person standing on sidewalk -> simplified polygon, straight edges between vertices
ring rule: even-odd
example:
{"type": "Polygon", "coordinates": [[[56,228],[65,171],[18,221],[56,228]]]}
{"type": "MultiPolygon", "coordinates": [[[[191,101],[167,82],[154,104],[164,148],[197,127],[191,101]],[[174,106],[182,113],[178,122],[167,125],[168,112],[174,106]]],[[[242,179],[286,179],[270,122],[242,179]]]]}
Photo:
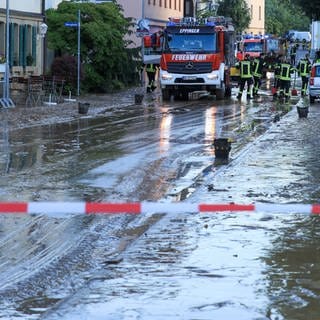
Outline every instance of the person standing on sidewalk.
{"type": "Polygon", "coordinates": [[[147,64],[146,67],[146,71],[148,79],[147,92],[148,93],[149,93],[155,90],[156,87],[155,82],[155,78],[157,70],[157,68],[158,68],[156,64],[147,64]]]}
{"type": "Polygon", "coordinates": [[[265,67],[266,66],[265,57],[264,53],[261,53],[260,56],[254,59],[252,64],[252,68],[253,82],[254,82],[253,87],[253,97],[258,96],[258,92],[261,85],[261,80],[263,72],[263,70],[265,67]]]}
{"type": "Polygon", "coordinates": [[[284,98],[285,102],[289,102],[290,96],[291,78],[291,74],[293,74],[296,70],[296,68],[290,64],[289,60],[285,60],[281,63],[280,68],[280,75],[279,73],[280,79],[280,98],[284,98]]]}
{"type": "Polygon", "coordinates": [[[252,69],[252,62],[249,54],[246,54],[245,59],[236,63],[236,67],[240,69],[240,85],[239,92],[237,96],[238,99],[241,99],[244,88],[247,83],[247,99],[252,99],[252,86],[253,82],[252,69]]]}
{"type": "Polygon", "coordinates": [[[309,54],[306,54],[304,58],[300,59],[297,68],[299,76],[301,76],[302,83],[301,90],[301,95],[302,97],[306,96],[306,93],[308,85],[311,69],[311,63],[309,59],[309,54]]]}

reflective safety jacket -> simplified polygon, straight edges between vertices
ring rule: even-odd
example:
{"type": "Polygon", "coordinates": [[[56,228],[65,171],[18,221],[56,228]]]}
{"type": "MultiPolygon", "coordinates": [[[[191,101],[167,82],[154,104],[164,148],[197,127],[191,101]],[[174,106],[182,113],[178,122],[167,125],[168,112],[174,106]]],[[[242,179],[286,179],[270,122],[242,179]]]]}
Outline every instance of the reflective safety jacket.
{"type": "Polygon", "coordinates": [[[154,72],[155,73],[156,72],[156,68],[154,64],[147,64],[146,68],[146,72],[154,72]]]}
{"type": "Polygon", "coordinates": [[[291,75],[295,70],[296,69],[289,64],[287,63],[282,63],[280,66],[280,72],[279,77],[280,75],[280,80],[284,80],[289,81],[291,80],[291,75]]]}
{"type": "Polygon", "coordinates": [[[252,72],[251,67],[252,69],[252,64],[250,60],[242,60],[236,64],[236,67],[240,69],[240,77],[243,78],[247,79],[252,77],[252,72]]]}
{"type": "Polygon", "coordinates": [[[262,75],[263,68],[264,68],[266,64],[264,60],[265,59],[259,58],[255,58],[253,61],[252,72],[253,76],[257,77],[261,77],[262,75]]]}
{"type": "Polygon", "coordinates": [[[297,68],[300,76],[308,76],[310,74],[311,68],[311,64],[309,60],[304,58],[299,61],[297,68]]]}

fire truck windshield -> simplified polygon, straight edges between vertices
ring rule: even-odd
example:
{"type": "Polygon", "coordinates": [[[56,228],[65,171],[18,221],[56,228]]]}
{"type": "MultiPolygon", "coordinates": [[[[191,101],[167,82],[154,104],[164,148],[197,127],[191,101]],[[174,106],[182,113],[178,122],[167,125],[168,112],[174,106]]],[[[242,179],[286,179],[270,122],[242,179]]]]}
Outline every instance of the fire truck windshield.
{"type": "Polygon", "coordinates": [[[165,50],[172,52],[208,52],[212,53],[216,52],[216,34],[181,34],[171,33],[173,34],[168,33],[166,39],[165,46],[165,50]]]}
{"type": "Polygon", "coordinates": [[[244,43],[244,51],[247,52],[262,52],[263,50],[263,46],[261,42],[260,41],[258,42],[250,42],[244,43]]]}

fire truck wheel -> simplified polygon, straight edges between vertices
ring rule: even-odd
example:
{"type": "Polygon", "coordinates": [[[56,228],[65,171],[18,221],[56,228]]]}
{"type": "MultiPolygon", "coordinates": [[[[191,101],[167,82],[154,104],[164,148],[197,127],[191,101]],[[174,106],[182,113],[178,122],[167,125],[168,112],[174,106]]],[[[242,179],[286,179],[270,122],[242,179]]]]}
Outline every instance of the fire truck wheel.
{"type": "Polygon", "coordinates": [[[225,93],[225,97],[231,97],[232,91],[230,86],[228,86],[227,88],[226,86],[225,93]]]}
{"type": "Polygon", "coordinates": [[[216,89],[215,95],[216,93],[216,99],[219,100],[223,100],[225,96],[225,87],[224,83],[221,83],[221,84],[220,88],[216,89]]]}

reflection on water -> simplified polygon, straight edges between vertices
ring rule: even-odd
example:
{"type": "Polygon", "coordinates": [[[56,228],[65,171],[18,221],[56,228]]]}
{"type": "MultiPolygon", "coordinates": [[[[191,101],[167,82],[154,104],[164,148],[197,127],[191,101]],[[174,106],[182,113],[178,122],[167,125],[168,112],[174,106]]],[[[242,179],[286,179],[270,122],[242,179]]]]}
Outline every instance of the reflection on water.
{"type": "Polygon", "coordinates": [[[266,272],[267,284],[266,290],[271,302],[269,307],[271,318],[274,319],[279,315],[283,316],[279,319],[319,319],[320,309],[319,301],[320,295],[320,249],[319,245],[320,239],[320,217],[308,218],[292,218],[287,220],[287,226],[281,228],[278,232],[280,236],[274,239],[272,248],[265,259],[267,266],[266,272]]]}
{"type": "Polygon", "coordinates": [[[173,119],[173,114],[168,112],[169,108],[163,106],[159,108],[162,115],[160,123],[160,134],[159,145],[160,153],[164,153],[169,150],[170,142],[170,137],[171,127],[173,119]]]}

